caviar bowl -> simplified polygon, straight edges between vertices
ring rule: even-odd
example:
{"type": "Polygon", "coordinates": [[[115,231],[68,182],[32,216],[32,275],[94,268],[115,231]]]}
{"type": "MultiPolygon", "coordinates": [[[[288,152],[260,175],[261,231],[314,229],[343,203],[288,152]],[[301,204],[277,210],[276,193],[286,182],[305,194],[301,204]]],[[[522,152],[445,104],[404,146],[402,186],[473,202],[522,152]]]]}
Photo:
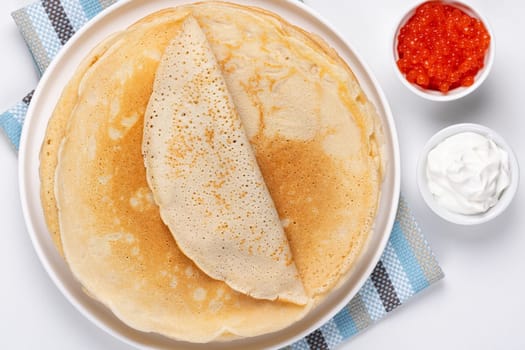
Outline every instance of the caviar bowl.
{"type": "MultiPolygon", "coordinates": [[[[468,5],[457,1],[439,0],[437,1],[424,1],[418,3],[405,12],[398,24],[394,32],[393,41],[393,61],[396,74],[402,83],[411,91],[417,95],[429,100],[436,101],[450,101],[458,99],[471,93],[477,89],[487,77],[493,65],[495,52],[495,42],[493,33],[489,24],[485,17],[468,5]],[[438,38],[426,37],[425,39],[432,43],[430,49],[426,52],[422,52],[420,48],[414,48],[411,53],[413,55],[424,55],[429,58],[423,65],[426,70],[421,78],[423,83],[419,85],[415,82],[409,81],[408,74],[402,73],[399,62],[400,58],[399,47],[401,31],[414,16],[420,7],[427,4],[436,4],[440,6],[447,6],[459,10],[473,19],[479,20],[490,37],[490,41],[484,55],[479,53],[478,60],[482,62],[478,67],[479,69],[470,82],[468,86],[451,86],[448,91],[444,92],[435,87],[421,87],[426,83],[432,69],[434,74],[445,65],[445,70],[447,61],[450,62],[450,56],[440,54],[439,50],[455,50],[449,45],[456,45],[460,47],[471,45],[469,53],[476,49],[481,51],[477,45],[480,45],[479,38],[472,40],[464,36],[460,42],[447,42],[448,47],[442,47],[436,50],[438,38]]],[[[464,31],[475,30],[471,27],[465,26],[464,31]]],[[[454,13],[459,16],[459,11],[454,13]]],[[[411,30],[416,30],[413,26],[411,30]]],[[[452,75],[447,75],[448,79],[452,75]]],[[[471,56],[464,56],[468,58],[471,56]]]]}

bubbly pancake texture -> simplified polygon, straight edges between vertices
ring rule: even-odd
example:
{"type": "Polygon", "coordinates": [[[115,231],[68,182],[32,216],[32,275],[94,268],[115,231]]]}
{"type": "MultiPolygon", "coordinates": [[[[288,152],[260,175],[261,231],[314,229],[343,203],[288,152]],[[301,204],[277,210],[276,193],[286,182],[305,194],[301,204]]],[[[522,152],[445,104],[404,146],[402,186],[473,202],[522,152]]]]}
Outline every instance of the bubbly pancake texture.
{"type": "Polygon", "coordinates": [[[92,296],[106,305],[127,324],[139,330],[159,333],[169,337],[195,342],[253,336],[279,330],[301,318],[335,286],[353,265],[371,229],[378,201],[381,172],[378,138],[380,127],[377,115],[345,63],[321,41],[265,11],[226,3],[206,2],[165,10],[152,14],[126,30],[99,56],[92,54],[86,61],[97,60],[84,71],[80,67],[64,92],[49,125],[46,139],[55,145],[63,138],[62,147],[47,147],[45,140],[41,160],[42,187],[55,188],[56,199],[43,193],[42,198],[47,218],[57,217],[65,257],[73,273],[92,296]],[[144,116],[160,58],[171,39],[179,33],[183,20],[190,14],[196,18],[215,54],[230,93],[285,231],[296,267],[310,302],[304,306],[278,301],[259,300],[235,291],[225,283],[210,278],[182,253],[160,216],[147,182],[141,150],[144,116]]]}
{"type": "Polygon", "coordinates": [[[191,15],[184,21],[181,31],[166,48],[157,71],[152,94],[145,115],[143,150],[148,182],[163,219],[173,235],[180,249],[210,277],[225,282],[235,290],[259,299],[280,300],[303,304],[308,301],[293,261],[286,236],[248,140],[236,111],[215,57],[200,26],[191,15]]]}
{"type": "Polygon", "coordinates": [[[373,106],[367,99],[350,69],[335,52],[322,41],[285,22],[280,18],[263,10],[210,2],[193,8],[192,13],[198,20],[205,33],[220,64],[230,92],[252,145],[260,168],[287,234],[293,257],[308,295],[319,298],[336,285],[354,263],[372,228],[379,198],[382,162],[380,155],[381,124],[373,106]]]}

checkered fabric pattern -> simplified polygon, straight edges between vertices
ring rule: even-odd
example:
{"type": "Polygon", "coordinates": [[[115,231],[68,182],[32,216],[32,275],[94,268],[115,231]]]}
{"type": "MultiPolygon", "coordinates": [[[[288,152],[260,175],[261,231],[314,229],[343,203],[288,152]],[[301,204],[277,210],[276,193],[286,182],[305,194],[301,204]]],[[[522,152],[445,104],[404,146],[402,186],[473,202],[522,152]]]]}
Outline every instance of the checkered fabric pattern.
{"type": "MultiPolygon", "coordinates": [[[[410,212],[404,199],[401,198],[394,226],[389,240],[381,259],[364,285],[355,297],[327,323],[304,338],[289,346],[288,349],[334,349],[342,342],[354,336],[395,309],[409,300],[413,296],[435,282],[443,278],[443,274],[416,222],[410,212]]],[[[21,32],[33,56],[38,69],[43,72],[60,49],[74,33],[88,21],[117,0],[42,0],[14,12],[13,17],[21,32]]],[[[30,93],[12,108],[0,115],[0,125],[17,150],[25,115],[33,93],[30,93]]]]}

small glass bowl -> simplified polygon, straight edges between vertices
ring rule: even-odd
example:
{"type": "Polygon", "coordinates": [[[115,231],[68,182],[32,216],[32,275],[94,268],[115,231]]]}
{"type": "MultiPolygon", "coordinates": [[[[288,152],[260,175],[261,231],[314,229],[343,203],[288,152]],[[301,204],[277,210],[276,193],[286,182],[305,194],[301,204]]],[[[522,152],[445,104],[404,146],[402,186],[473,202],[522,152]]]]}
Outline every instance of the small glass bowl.
{"type": "Polygon", "coordinates": [[[450,222],[463,225],[471,225],[480,224],[493,219],[503,212],[508,207],[515,195],[518,189],[519,179],[519,168],[516,156],[506,141],[499,135],[491,129],[481,125],[468,123],[456,124],[443,129],[430,138],[424,147],[419,158],[417,169],[417,181],[420,192],[424,200],[430,209],[439,216],[450,222]],[[473,132],[484,136],[492,140],[501,148],[507,152],[509,156],[510,178],[510,185],[504,190],[495,206],[492,207],[483,213],[474,215],[467,215],[455,213],[448,210],[437,203],[429,189],[426,175],[427,159],[429,152],[448,137],[463,132],[473,132]]]}
{"type": "Polygon", "coordinates": [[[399,58],[397,49],[399,32],[401,29],[414,14],[417,8],[424,3],[429,1],[421,2],[412,7],[401,19],[397,27],[394,32],[393,41],[393,61],[396,74],[402,83],[411,91],[417,95],[429,100],[436,101],[450,101],[458,99],[471,93],[479,87],[487,77],[493,65],[495,52],[495,41],[493,32],[487,20],[470,6],[458,1],[440,0],[443,3],[458,8],[472,17],[479,19],[485,26],[491,38],[489,47],[485,55],[484,66],[476,75],[473,85],[466,87],[459,87],[444,93],[435,90],[425,89],[408,81],[403,73],[398,69],[397,62],[399,58]]]}

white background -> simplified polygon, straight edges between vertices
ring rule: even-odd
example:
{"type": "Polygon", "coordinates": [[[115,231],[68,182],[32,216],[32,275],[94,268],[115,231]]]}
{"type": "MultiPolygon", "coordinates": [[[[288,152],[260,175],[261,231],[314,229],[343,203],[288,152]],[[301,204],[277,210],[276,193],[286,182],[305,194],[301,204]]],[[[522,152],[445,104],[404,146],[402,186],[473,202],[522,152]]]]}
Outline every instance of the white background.
{"type": "MultiPolygon", "coordinates": [[[[351,44],[369,65],[381,84],[391,105],[399,133],[402,165],[402,190],[434,251],[446,275],[444,280],[433,286],[342,347],[350,349],[525,349],[525,222],[523,181],[517,196],[505,213],[490,223],[472,227],[462,227],[444,222],[425,206],[416,186],[416,165],[419,153],[426,141],[441,128],[460,122],[475,122],[491,127],[503,136],[516,151],[519,163],[525,168],[525,117],[524,108],[525,76],[525,20],[525,2],[517,0],[464,0],[486,16],[494,32],[496,44],[496,60],[490,75],[477,92],[459,101],[446,103],[428,102],[412,94],[396,78],[391,57],[392,31],[403,12],[415,4],[414,0],[306,0],[309,4],[331,23],[351,44]]],[[[105,349],[120,350],[131,349],[94,326],[74,309],[62,296],[42,267],[33,249],[24,225],[18,195],[17,156],[5,137],[0,136],[0,349],[105,349]]],[[[0,8],[0,112],[10,107],[36,85],[37,75],[30,56],[9,13],[33,0],[1,0],[0,8]]]]}

